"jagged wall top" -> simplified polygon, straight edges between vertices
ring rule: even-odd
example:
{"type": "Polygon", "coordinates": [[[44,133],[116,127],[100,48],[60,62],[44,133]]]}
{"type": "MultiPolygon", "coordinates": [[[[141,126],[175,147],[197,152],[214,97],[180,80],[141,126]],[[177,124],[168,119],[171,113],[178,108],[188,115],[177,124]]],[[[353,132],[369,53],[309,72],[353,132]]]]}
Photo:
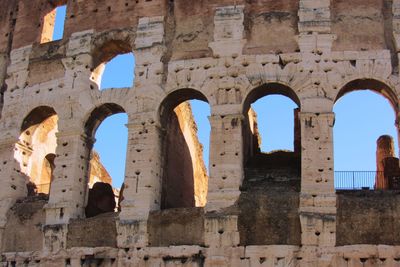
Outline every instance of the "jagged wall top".
{"type": "Polygon", "coordinates": [[[139,18],[163,16],[166,22],[166,36],[165,41],[172,59],[183,59],[209,56],[211,52],[208,45],[213,41],[214,15],[216,7],[233,5],[244,7],[244,37],[246,41],[243,52],[245,54],[278,53],[294,52],[300,49],[297,40],[299,34],[312,32],[327,33],[332,33],[336,36],[336,40],[333,44],[333,50],[344,50],[355,51],[377,49],[390,49],[394,52],[393,31],[397,32],[397,23],[392,24],[396,1],[380,0],[331,1],[327,0],[311,1],[281,0],[238,0],[234,1],[220,0],[207,1],[169,0],[138,0],[134,1],[122,0],[111,1],[79,0],[70,1],[62,0],[55,1],[43,0],[28,1],[24,0],[16,1],[2,0],[0,14],[0,53],[39,42],[43,25],[43,17],[58,5],[67,3],[67,13],[63,43],[74,33],[93,29],[97,32],[101,32],[118,29],[132,29],[136,32],[139,18]]]}

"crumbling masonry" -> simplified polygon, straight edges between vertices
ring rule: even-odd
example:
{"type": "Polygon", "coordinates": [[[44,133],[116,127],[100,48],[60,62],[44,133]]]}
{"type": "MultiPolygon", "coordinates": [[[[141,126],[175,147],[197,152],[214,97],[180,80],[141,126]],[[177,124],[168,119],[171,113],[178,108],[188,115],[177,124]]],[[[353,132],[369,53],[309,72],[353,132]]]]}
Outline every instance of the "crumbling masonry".
{"type": "Polygon", "coordinates": [[[100,1],[85,0],[0,0],[0,78],[1,98],[0,141],[0,235],[3,266],[333,266],[400,266],[400,195],[395,191],[335,193],[334,183],[332,130],[335,122],[334,102],[348,92],[364,89],[374,90],[389,100],[398,119],[400,90],[399,78],[400,0],[127,0],[100,1]],[[106,117],[121,112],[127,113],[129,134],[125,177],[120,212],[102,214],[89,218],[84,217],[88,196],[89,164],[96,129],[106,117]],[[282,94],[297,103],[294,152],[279,152],[269,155],[259,154],[255,116],[249,110],[251,103],[268,94],[282,94]],[[198,158],[201,152],[188,106],[177,106],[190,99],[206,100],[211,108],[211,130],[209,176],[198,158]],[[136,60],[134,87],[98,90],[104,64],[117,55],[132,52],[136,60]],[[65,4],[68,8],[63,39],[50,42],[55,7],[65,4]],[[41,195],[27,197],[27,182],[42,183],[34,177],[44,177],[51,182],[48,198],[41,195]],[[41,158],[40,164],[32,165],[29,159],[33,155],[41,158]],[[186,150],[174,151],[176,144],[183,145],[186,139],[186,150]],[[40,129],[43,122],[53,123],[52,129],[40,129]]]}

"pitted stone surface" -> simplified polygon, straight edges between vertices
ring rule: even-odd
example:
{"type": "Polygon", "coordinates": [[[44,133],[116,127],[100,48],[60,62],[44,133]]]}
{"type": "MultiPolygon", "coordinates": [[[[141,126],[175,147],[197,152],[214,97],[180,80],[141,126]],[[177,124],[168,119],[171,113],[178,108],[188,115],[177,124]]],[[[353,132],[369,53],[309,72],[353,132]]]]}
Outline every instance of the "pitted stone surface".
{"type": "MultiPolygon", "coordinates": [[[[399,266],[400,242],[396,235],[388,234],[397,216],[396,197],[387,192],[371,196],[337,195],[334,188],[333,149],[334,104],[340,97],[353,90],[370,89],[386,97],[392,105],[398,121],[400,95],[398,69],[400,1],[396,0],[280,0],[220,0],[206,1],[168,0],[106,1],[100,5],[97,1],[45,0],[23,1],[0,0],[0,165],[0,235],[3,266],[10,266],[346,266],[399,266]],[[263,192],[253,187],[257,194],[243,193],[248,185],[245,170],[246,164],[257,152],[256,116],[249,117],[249,105],[263,95],[280,94],[290,97],[299,107],[296,126],[296,147],[301,156],[294,171],[296,179],[287,183],[281,181],[278,189],[286,191],[279,196],[272,186],[263,192]],[[200,160],[191,166],[199,172],[198,180],[172,183],[176,191],[194,184],[193,199],[172,196],[174,204],[185,198],[185,210],[162,210],[164,172],[167,168],[165,148],[168,128],[162,120],[164,111],[189,99],[205,100],[211,107],[210,161],[207,175],[200,160]],[[105,117],[123,112],[128,114],[128,145],[123,197],[119,213],[108,217],[85,219],[84,212],[87,200],[90,153],[94,141],[93,133],[105,117]],[[53,178],[48,201],[33,204],[35,213],[22,223],[12,212],[14,204],[26,197],[27,178],[23,168],[31,168],[25,158],[32,152],[31,143],[16,147],[24,120],[38,107],[49,107],[58,115],[55,152],[54,163],[53,178]],[[135,81],[132,88],[110,88],[102,91],[98,89],[104,64],[114,56],[129,52],[135,55],[135,81]],[[68,5],[63,39],[47,43],[51,29],[46,28],[55,6],[68,5]],[[255,208],[242,202],[247,199],[258,207],[251,216],[238,212],[238,207],[255,208]],[[97,239],[95,228],[107,223],[107,233],[97,239]],[[372,228],[383,234],[372,239],[366,235],[372,228]],[[386,218],[385,229],[378,228],[380,214],[386,218]],[[346,225],[356,228],[360,231],[348,236],[346,225]],[[353,209],[355,204],[361,209],[349,215],[343,208],[353,209]],[[275,225],[259,237],[256,233],[269,225],[275,225]],[[82,228],[89,235],[86,241],[78,234],[82,228]],[[30,231],[29,243],[20,238],[30,231]],[[257,226],[254,233],[250,225],[253,217],[257,226]],[[173,235],[177,231],[194,231],[189,234],[173,235]],[[364,224],[370,215],[376,217],[364,224]],[[13,157],[17,147],[19,157],[13,157]],[[164,228],[166,233],[156,236],[164,228]]],[[[201,148],[194,137],[184,158],[199,158],[201,148]]],[[[189,111],[177,115],[186,120],[186,137],[196,133],[189,111]]],[[[269,184],[267,180],[253,181],[253,186],[269,184]]],[[[273,174],[282,178],[284,171],[273,174]]]]}

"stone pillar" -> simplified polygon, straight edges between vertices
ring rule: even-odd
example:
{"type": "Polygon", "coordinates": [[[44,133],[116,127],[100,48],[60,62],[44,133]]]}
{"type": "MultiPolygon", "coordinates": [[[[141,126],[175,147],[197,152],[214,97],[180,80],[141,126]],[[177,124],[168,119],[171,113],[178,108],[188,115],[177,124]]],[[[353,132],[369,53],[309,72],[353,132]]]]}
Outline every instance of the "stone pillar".
{"type": "Polygon", "coordinates": [[[1,116],[2,120],[0,134],[0,161],[2,165],[0,169],[0,177],[2,182],[2,186],[0,190],[0,244],[1,242],[4,229],[7,222],[7,213],[18,198],[27,196],[27,192],[26,183],[30,180],[21,171],[20,163],[14,158],[15,146],[18,141],[19,134],[19,129],[22,122],[16,115],[22,110],[18,103],[22,94],[22,89],[26,86],[26,82],[28,75],[29,58],[32,50],[32,45],[16,49],[14,49],[9,56],[5,54],[0,54],[0,92],[7,86],[7,91],[4,92],[4,101],[8,104],[3,109],[3,103],[0,99],[1,116]]]}
{"type": "Polygon", "coordinates": [[[300,110],[301,109],[298,108],[294,109],[294,152],[296,153],[300,153],[301,151],[301,125],[299,116],[300,110]]]}
{"type": "Polygon", "coordinates": [[[397,55],[397,59],[400,60],[400,7],[400,1],[398,0],[393,0],[392,5],[392,15],[393,13],[392,22],[392,29],[393,39],[395,51],[397,55]]]}
{"type": "MultiPolygon", "coordinates": [[[[126,171],[124,185],[124,199],[121,203],[121,211],[117,225],[118,237],[117,242],[119,247],[127,248],[134,247],[142,247],[146,246],[148,242],[147,235],[147,220],[150,210],[160,210],[162,166],[162,146],[161,141],[162,131],[160,126],[154,118],[154,114],[146,113],[145,108],[150,104],[141,99],[138,104],[137,116],[130,116],[130,121],[128,125],[128,144],[126,164],[126,171]]],[[[135,41],[135,85],[133,90],[140,90],[151,87],[160,87],[163,82],[164,77],[164,64],[161,60],[166,50],[163,44],[165,33],[163,16],[157,16],[155,17],[143,17],[139,19],[135,41]],[[146,73],[146,75],[141,75],[141,73],[146,73]]]]}
{"type": "Polygon", "coordinates": [[[0,145],[0,159],[3,166],[0,170],[0,174],[2,178],[2,183],[3,185],[0,191],[0,199],[10,198],[14,199],[27,196],[27,190],[26,185],[30,178],[23,174],[21,170],[23,167],[14,157],[15,150],[16,144],[16,140],[8,140],[1,144],[0,145]]]}
{"type": "Polygon", "coordinates": [[[336,234],[336,196],[334,187],[333,154],[333,135],[334,113],[312,113],[300,112],[302,155],[302,182],[300,200],[300,218],[302,230],[302,244],[304,249],[312,249],[318,247],[334,247],[336,242],[335,238],[336,234]]]}
{"type": "Polygon", "coordinates": [[[68,223],[71,218],[83,218],[84,214],[88,180],[89,174],[89,170],[90,152],[94,141],[87,137],[79,131],[69,132],[64,132],[60,131],[57,135],[57,147],[56,151],[57,157],[55,161],[54,178],[51,187],[49,202],[46,206],[46,224],[57,224],[68,223]]]}
{"type": "Polygon", "coordinates": [[[382,135],[384,136],[380,136],[377,140],[376,161],[376,168],[377,172],[375,182],[375,189],[378,190],[383,190],[388,189],[388,181],[387,177],[384,176],[385,167],[384,163],[385,159],[391,157],[395,157],[394,141],[392,137],[388,135],[382,135]]]}
{"type": "Polygon", "coordinates": [[[302,160],[302,193],[313,194],[330,194],[335,193],[334,185],[333,156],[333,137],[334,113],[310,113],[300,112],[301,128],[302,160]]]}
{"type": "Polygon", "coordinates": [[[244,117],[241,113],[235,115],[213,115],[209,118],[211,126],[210,147],[210,165],[209,169],[210,175],[208,193],[208,198],[206,208],[207,211],[218,210],[232,206],[240,196],[240,187],[244,178],[243,161],[243,137],[242,130],[244,117]]]}
{"type": "Polygon", "coordinates": [[[124,186],[124,199],[121,204],[121,212],[119,216],[118,231],[118,245],[125,248],[134,246],[141,247],[146,246],[147,242],[147,219],[150,212],[151,211],[160,209],[162,169],[162,162],[161,157],[162,149],[161,136],[162,132],[159,125],[153,121],[137,118],[127,125],[129,133],[124,186]]]}
{"type": "Polygon", "coordinates": [[[21,171],[20,165],[14,158],[14,151],[16,140],[12,139],[10,140],[4,140],[0,145],[0,161],[2,166],[0,169],[0,174],[2,185],[0,191],[0,238],[1,238],[3,230],[7,222],[7,213],[8,211],[18,198],[27,196],[27,192],[26,183],[30,180],[21,171]]]}
{"type": "Polygon", "coordinates": [[[68,132],[60,131],[57,135],[57,147],[56,151],[57,157],[55,161],[54,178],[51,187],[49,201],[45,206],[46,214],[46,224],[44,227],[44,250],[49,251],[55,251],[66,247],[67,225],[70,219],[77,218],[83,218],[84,216],[86,197],[88,191],[87,186],[89,175],[89,170],[90,152],[94,141],[88,138],[79,130],[68,132]]]}
{"type": "Polygon", "coordinates": [[[399,190],[400,188],[400,175],[399,158],[395,157],[389,157],[384,159],[384,176],[385,178],[388,182],[388,189],[393,190],[399,190]]]}
{"type": "Polygon", "coordinates": [[[205,217],[204,227],[205,231],[204,236],[205,244],[208,248],[208,252],[205,261],[205,266],[241,266],[231,262],[239,258],[229,254],[233,251],[237,252],[243,250],[243,247],[239,247],[240,241],[240,236],[237,225],[238,217],[234,215],[230,216],[224,216],[220,215],[216,216],[210,215],[205,217]],[[227,249],[225,248],[230,248],[231,250],[227,249]]]}

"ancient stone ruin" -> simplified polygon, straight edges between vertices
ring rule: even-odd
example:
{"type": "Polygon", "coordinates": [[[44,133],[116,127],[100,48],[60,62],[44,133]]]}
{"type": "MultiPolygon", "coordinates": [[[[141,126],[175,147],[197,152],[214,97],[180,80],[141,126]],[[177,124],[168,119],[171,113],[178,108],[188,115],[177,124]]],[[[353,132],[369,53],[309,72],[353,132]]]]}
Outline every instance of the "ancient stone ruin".
{"type": "Polygon", "coordinates": [[[377,143],[376,162],[377,160],[377,171],[375,183],[375,189],[381,190],[392,189],[400,189],[399,185],[400,177],[400,171],[399,158],[395,154],[394,142],[393,137],[387,135],[383,135],[378,138],[377,143]]]}
{"type": "MultiPolygon", "coordinates": [[[[333,106],[339,98],[355,90],[373,90],[388,99],[398,119],[400,90],[399,69],[400,31],[400,0],[192,0],[115,0],[111,1],[75,0],[0,0],[0,86],[1,90],[0,147],[0,245],[2,266],[305,266],[400,266],[400,194],[389,181],[377,179],[376,190],[336,191],[334,186],[333,129],[335,121],[333,106]],[[250,107],[258,98],[277,93],[295,101],[294,151],[278,151],[267,154],[261,153],[256,114],[250,107]],[[119,192],[110,187],[111,179],[93,148],[95,132],[104,119],[118,113],[128,114],[128,143],[124,185],[119,192]],[[132,88],[99,89],[105,63],[118,55],[132,52],[135,57],[135,79],[132,88]],[[196,136],[197,130],[188,100],[201,100],[209,104],[211,111],[209,173],[201,157],[203,149],[196,136]],[[53,40],[55,9],[66,4],[67,15],[62,40],[53,40]]],[[[390,146],[381,167],[399,166],[390,146]]]]}

